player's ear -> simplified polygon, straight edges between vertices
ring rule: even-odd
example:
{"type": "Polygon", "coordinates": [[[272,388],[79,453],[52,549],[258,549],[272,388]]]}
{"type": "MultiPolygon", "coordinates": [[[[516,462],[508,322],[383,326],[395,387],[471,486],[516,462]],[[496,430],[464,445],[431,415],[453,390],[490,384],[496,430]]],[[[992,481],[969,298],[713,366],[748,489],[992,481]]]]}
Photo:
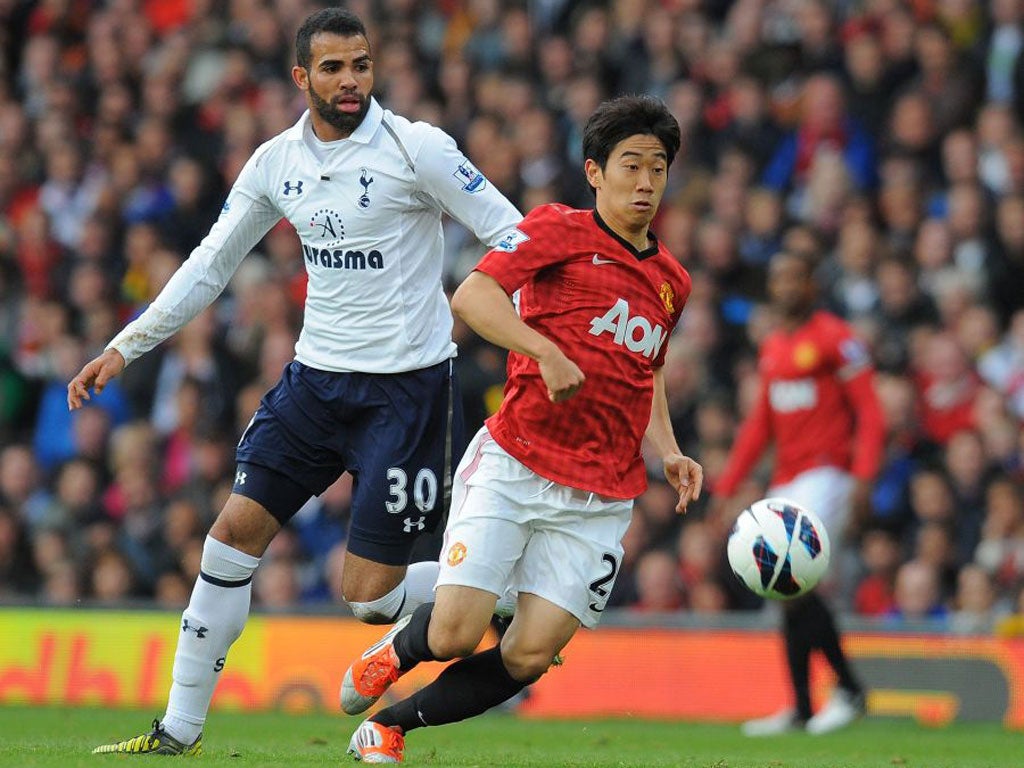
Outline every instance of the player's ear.
{"type": "Polygon", "coordinates": [[[585,162],[585,173],[590,186],[595,190],[599,189],[603,180],[603,172],[600,166],[593,160],[588,158],[585,162]]]}
{"type": "Polygon", "coordinates": [[[309,74],[307,70],[299,65],[293,66],[291,73],[293,81],[300,90],[307,91],[309,88],[309,74]]]}

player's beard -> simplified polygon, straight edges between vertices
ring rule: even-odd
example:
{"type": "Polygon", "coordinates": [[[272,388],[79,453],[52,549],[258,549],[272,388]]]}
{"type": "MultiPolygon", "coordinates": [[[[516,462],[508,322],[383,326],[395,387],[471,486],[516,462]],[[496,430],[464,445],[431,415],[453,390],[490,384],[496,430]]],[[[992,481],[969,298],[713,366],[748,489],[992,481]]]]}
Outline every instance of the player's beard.
{"type": "MultiPolygon", "coordinates": [[[[368,112],[369,106],[369,98],[359,93],[354,94],[360,99],[360,109],[354,113],[343,113],[338,110],[336,104],[321,97],[310,84],[309,92],[313,107],[321,118],[333,127],[345,134],[349,135],[358,128],[368,112]]],[[[340,95],[333,98],[340,99],[340,95]]]]}

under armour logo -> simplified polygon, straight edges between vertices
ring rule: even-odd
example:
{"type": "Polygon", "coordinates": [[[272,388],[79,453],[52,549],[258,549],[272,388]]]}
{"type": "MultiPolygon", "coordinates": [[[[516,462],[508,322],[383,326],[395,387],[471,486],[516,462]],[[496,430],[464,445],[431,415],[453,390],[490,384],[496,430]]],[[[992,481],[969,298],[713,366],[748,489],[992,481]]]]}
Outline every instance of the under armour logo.
{"type": "Polygon", "coordinates": [[[244,485],[247,477],[247,473],[240,470],[236,472],[235,481],[235,485],[244,485]]]}
{"type": "Polygon", "coordinates": [[[364,189],[363,195],[358,199],[358,203],[361,208],[368,208],[370,204],[370,199],[368,194],[369,186],[375,180],[371,177],[367,179],[368,170],[365,168],[361,168],[361,175],[359,181],[364,189]]]}
{"type": "Polygon", "coordinates": [[[284,182],[284,195],[288,196],[291,192],[295,192],[297,196],[302,194],[303,181],[301,180],[295,182],[287,181],[284,182]]]}
{"type": "Polygon", "coordinates": [[[190,631],[196,634],[197,638],[201,639],[205,638],[208,628],[201,626],[197,627],[189,624],[188,619],[184,617],[181,631],[186,632],[190,631]]]}
{"type": "Polygon", "coordinates": [[[404,532],[409,533],[415,528],[417,531],[421,531],[425,529],[425,516],[420,516],[418,519],[414,520],[410,517],[404,518],[403,525],[404,532]]]}

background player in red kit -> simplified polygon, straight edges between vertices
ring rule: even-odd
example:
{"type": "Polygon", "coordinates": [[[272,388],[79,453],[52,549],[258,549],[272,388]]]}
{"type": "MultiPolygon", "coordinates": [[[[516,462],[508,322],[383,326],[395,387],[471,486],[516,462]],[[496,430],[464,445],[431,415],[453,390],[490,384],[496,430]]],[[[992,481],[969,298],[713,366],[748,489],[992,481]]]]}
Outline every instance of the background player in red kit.
{"type": "MultiPolygon", "coordinates": [[[[867,509],[870,483],[879,468],[884,442],[884,422],[873,384],[873,373],[868,353],[847,324],[832,314],[815,310],[816,289],[810,257],[783,252],[773,257],[769,267],[768,292],[781,326],[764,340],[759,356],[760,394],[742,427],[715,490],[717,509],[737,513],[723,501],[733,495],[771,441],[776,445],[774,471],[768,495],[789,498],[819,513],[834,542],[832,574],[842,565],[839,548],[852,514],[862,520],[867,509]]],[[[844,655],[833,617],[820,596],[814,592],[785,604],[784,633],[788,664],[795,693],[795,708],[743,724],[747,735],[768,735],[804,727],[811,733],[824,733],[845,726],[864,712],[864,694],[844,655]],[[821,650],[838,676],[838,686],[827,705],[812,718],[809,690],[809,655],[814,648],[821,650]]]]}
{"type": "Polygon", "coordinates": [[[503,702],[540,677],[581,624],[590,628],[598,622],[617,574],[634,498],[647,488],[640,443],[646,435],[663,460],[665,475],[679,493],[678,512],[701,493],[702,467],[681,454],[672,431],[661,370],[669,337],[691,289],[690,277],[649,231],[680,141],[679,126],[661,101],[648,97],[624,97],[602,104],[587,123],[583,143],[586,175],[596,194],[596,210],[576,210],[555,204],[537,207],[498,248],[488,253],[455,294],[452,307],[479,335],[510,350],[504,404],[472,441],[457,471],[434,605],[421,606],[406,623],[400,623],[349,669],[342,687],[342,706],[349,714],[366,710],[397,677],[422,660],[465,658],[448,667],[434,683],[359,725],[348,750],[360,759],[392,762],[401,758],[404,733],[413,728],[459,721],[503,702]],[[518,593],[517,613],[498,647],[470,656],[483,637],[499,595],[510,589],[518,593]],[[509,296],[519,290],[519,314],[509,296]]]}

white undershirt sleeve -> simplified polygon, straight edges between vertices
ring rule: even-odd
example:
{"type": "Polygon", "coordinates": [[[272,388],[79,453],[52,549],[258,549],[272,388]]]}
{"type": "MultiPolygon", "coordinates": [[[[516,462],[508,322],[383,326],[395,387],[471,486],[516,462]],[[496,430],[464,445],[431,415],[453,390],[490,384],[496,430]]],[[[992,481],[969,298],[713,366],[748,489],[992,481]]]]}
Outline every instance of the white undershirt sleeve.
{"type": "Polygon", "coordinates": [[[266,198],[255,199],[235,191],[228,197],[229,203],[207,235],[174,274],[160,293],[143,313],[114,337],[107,347],[116,349],[130,363],[174,334],[214,301],[225,287],[244,257],[283,216],[266,198]]]}

